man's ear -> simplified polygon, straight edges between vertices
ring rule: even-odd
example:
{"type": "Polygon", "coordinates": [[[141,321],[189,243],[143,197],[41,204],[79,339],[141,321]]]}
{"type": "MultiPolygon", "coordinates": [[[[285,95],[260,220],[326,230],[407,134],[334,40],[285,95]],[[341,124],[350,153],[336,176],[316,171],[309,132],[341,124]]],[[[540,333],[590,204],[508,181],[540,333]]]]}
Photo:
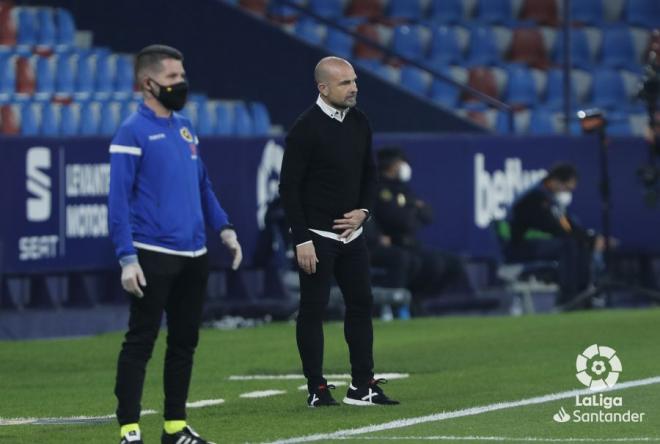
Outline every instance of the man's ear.
{"type": "Polygon", "coordinates": [[[317,86],[320,94],[325,97],[327,97],[328,93],[328,91],[327,84],[323,83],[319,83],[317,86]]]}

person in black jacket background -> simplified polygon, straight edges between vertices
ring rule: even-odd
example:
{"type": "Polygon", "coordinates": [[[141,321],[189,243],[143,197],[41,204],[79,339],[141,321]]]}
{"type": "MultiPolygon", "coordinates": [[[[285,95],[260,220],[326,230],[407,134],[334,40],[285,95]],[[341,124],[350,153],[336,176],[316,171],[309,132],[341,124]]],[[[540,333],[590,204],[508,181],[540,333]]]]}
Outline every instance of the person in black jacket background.
{"type": "Polygon", "coordinates": [[[338,405],[329,392],[329,385],[323,375],[323,319],[333,279],[337,281],[346,305],[344,332],[349,349],[352,380],[343,403],[354,405],[399,404],[386,396],[378,385],[382,380],[374,379],[372,311],[373,299],[370,283],[369,260],[362,227],[371,210],[376,183],[376,177],[372,151],[372,132],[366,116],[355,107],[357,100],[357,78],[351,65],[345,60],[335,57],[328,57],[321,60],[315,68],[314,75],[319,94],[315,104],[301,114],[288,133],[280,178],[280,194],[286,217],[291,229],[298,264],[301,294],[296,329],[296,339],[309,391],[307,402],[310,407],[338,405]]]}

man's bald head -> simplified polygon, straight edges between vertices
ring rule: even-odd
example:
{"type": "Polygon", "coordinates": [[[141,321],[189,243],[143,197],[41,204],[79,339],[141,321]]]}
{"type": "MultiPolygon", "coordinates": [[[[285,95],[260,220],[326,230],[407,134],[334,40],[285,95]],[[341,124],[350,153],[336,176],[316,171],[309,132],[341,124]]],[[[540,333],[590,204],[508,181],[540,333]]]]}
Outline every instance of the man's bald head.
{"type": "Polygon", "coordinates": [[[322,83],[327,83],[333,76],[338,74],[339,72],[348,68],[352,69],[351,64],[346,60],[338,57],[330,56],[331,57],[326,57],[320,60],[316,66],[314,72],[314,77],[317,84],[322,83]]]}

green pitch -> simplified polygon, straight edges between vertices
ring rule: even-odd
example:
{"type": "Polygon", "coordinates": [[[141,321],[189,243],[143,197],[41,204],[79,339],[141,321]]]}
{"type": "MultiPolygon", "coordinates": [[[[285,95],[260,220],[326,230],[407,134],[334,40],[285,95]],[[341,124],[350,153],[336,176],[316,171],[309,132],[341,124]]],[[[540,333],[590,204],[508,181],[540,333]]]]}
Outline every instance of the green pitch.
{"type": "MultiPolygon", "coordinates": [[[[228,331],[203,330],[197,356],[189,401],[224,399],[225,403],[189,410],[189,423],[205,436],[220,443],[266,442],[318,434],[318,442],[518,442],[660,442],[660,379],[648,379],[660,376],[660,309],[633,311],[609,311],[513,318],[451,317],[375,324],[375,354],[377,372],[409,373],[409,378],[391,380],[385,388],[388,395],[403,402],[400,406],[363,408],[347,406],[325,409],[307,409],[301,379],[277,380],[230,380],[231,375],[276,375],[300,373],[293,324],[276,324],[248,330],[228,331]],[[577,406],[575,396],[569,391],[586,389],[576,378],[576,357],[592,344],[605,345],[614,349],[623,366],[615,390],[604,394],[623,404],[609,407],[577,406]],[[644,413],[643,422],[574,422],[573,411],[583,414],[644,413]],[[241,398],[241,393],[279,389],[286,393],[263,398],[241,398]],[[563,408],[571,420],[561,423],[552,419],[563,408]],[[373,424],[374,429],[348,432],[373,424]],[[395,422],[386,428],[382,424],[409,419],[408,423],[395,422]],[[560,398],[538,398],[557,393],[560,398]]],[[[111,415],[115,407],[113,392],[115,363],[122,335],[110,334],[97,337],[65,340],[0,343],[0,423],[22,418],[61,418],[111,415]]],[[[118,443],[118,426],[111,420],[103,422],[68,425],[0,425],[0,443],[118,443]]],[[[162,368],[165,331],[162,333],[148,369],[142,408],[162,412],[162,368]]],[[[348,373],[348,355],[340,323],[326,324],[326,373],[348,373]]],[[[146,444],[158,443],[162,422],[158,413],[144,416],[141,425],[146,444]]],[[[336,388],[334,398],[342,399],[346,386],[336,388]]]]}

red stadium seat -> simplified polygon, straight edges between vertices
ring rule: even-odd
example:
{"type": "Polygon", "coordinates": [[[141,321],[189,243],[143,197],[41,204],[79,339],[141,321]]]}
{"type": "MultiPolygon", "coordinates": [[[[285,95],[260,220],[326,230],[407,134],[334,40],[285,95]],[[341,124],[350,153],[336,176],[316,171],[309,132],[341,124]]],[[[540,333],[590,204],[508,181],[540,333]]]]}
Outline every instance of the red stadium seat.
{"type": "Polygon", "coordinates": [[[267,10],[267,4],[268,4],[267,0],[240,0],[239,6],[244,9],[258,15],[265,15],[267,10]]]}
{"type": "Polygon", "coordinates": [[[18,114],[15,107],[11,105],[3,105],[0,109],[0,134],[9,135],[16,135],[20,133],[20,124],[18,114]]]}
{"type": "Polygon", "coordinates": [[[7,45],[12,46],[16,44],[16,33],[17,35],[16,25],[13,20],[11,12],[11,5],[7,2],[0,2],[0,45],[7,45]]]}
{"type": "Polygon", "coordinates": [[[508,57],[509,61],[525,63],[530,66],[541,69],[547,69],[550,64],[544,41],[543,36],[539,30],[535,28],[521,28],[514,31],[508,57]]]}
{"type": "MultiPolygon", "coordinates": [[[[499,97],[497,84],[497,80],[494,74],[490,69],[482,67],[471,68],[468,74],[468,86],[469,86],[483,93],[493,97],[499,97]]],[[[463,100],[468,102],[478,100],[468,92],[464,92],[463,95],[463,100]]]]}
{"type": "Polygon", "coordinates": [[[383,3],[379,0],[353,0],[347,10],[347,16],[352,17],[363,17],[372,20],[377,20],[384,16],[383,3]]]}
{"type": "MultiPolygon", "coordinates": [[[[362,59],[383,59],[383,51],[365,43],[357,40],[354,51],[355,56],[362,59]]],[[[363,24],[357,27],[356,32],[361,35],[375,42],[380,43],[380,34],[378,31],[378,25],[367,24],[363,24]]]]}
{"type": "Polygon", "coordinates": [[[16,63],[16,89],[17,93],[33,94],[36,89],[36,81],[34,68],[29,58],[19,57],[16,63]]]}
{"type": "Polygon", "coordinates": [[[552,26],[557,26],[559,22],[559,14],[556,0],[526,0],[520,10],[520,18],[524,20],[531,20],[541,25],[552,26]]]}

